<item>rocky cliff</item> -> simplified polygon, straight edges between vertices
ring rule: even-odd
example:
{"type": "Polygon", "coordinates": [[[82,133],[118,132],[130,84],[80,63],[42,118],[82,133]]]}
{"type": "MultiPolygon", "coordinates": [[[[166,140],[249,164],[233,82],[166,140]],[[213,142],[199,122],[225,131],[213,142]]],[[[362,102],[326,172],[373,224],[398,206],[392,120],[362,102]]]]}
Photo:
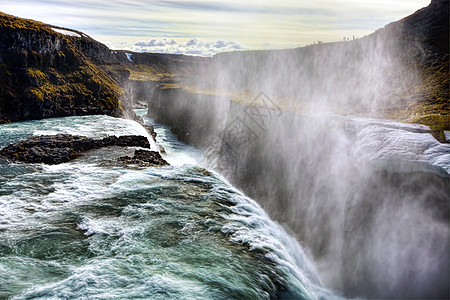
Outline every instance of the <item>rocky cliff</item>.
{"type": "Polygon", "coordinates": [[[118,76],[113,79],[101,65],[118,63],[118,58],[112,55],[109,49],[80,32],[56,27],[30,20],[20,19],[0,12],[0,123],[24,120],[63,116],[93,114],[105,114],[113,116],[123,116],[125,107],[120,100],[124,93],[118,81],[118,76]]]}

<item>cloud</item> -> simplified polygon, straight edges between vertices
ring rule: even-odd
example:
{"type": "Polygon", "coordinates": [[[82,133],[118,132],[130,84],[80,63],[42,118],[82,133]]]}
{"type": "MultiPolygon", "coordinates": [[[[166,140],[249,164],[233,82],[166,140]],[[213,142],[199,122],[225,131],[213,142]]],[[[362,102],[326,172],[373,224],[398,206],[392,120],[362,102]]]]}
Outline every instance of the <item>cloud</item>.
{"type": "Polygon", "coordinates": [[[166,39],[156,40],[157,39],[153,39],[148,42],[142,41],[135,43],[135,46],[144,47],[163,47],[177,44],[175,40],[171,39],[170,40],[166,39]]]}
{"type": "Polygon", "coordinates": [[[196,39],[193,39],[189,40],[186,44],[186,46],[190,47],[191,46],[196,46],[198,44],[198,40],[196,39]]]}
{"type": "Polygon", "coordinates": [[[259,0],[255,1],[239,1],[241,0],[233,1],[209,1],[205,0],[193,1],[180,0],[176,1],[172,0],[167,0],[163,1],[156,1],[155,5],[188,11],[196,11],[212,13],[225,13],[242,14],[246,15],[251,14],[286,15],[332,15],[333,13],[326,6],[322,8],[310,7],[305,7],[293,4],[292,1],[283,1],[286,3],[278,3],[274,4],[273,1],[263,1],[259,0]]]}
{"type": "MultiPolygon", "coordinates": [[[[278,48],[287,48],[305,45],[317,40],[328,41],[341,40],[343,36],[351,36],[362,37],[391,22],[404,17],[418,9],[429,4],[430,0],[315,0],[279,0],[275,1],[265,0],[150,0],[43,0],[39,1],[23,0],[0,0],[2,12],[33,19],[60,26],[79,30],[104,43],[110,42],[116,44],[125,40],[132,46],[146,48],[153,51],[163,51],[164,47],[171,49],[170,39],[181,40],[196,37],[199,45],[204,40],[212,41],[216,40],[241,42],[254,49],[263,49],[268,42],[278,48]],[[147,39],[137,46],[133,43],[148,37],[163,38],[169,39],[169,46],[158,39],[152,44],[147,39]]],[[[175,51],[205,51],[201,46],[192,44],[183,46],[175,51]],[[195,47],[187,50],[184,47],[195,47]]],[[[237,48],[219,43],[214,46],[210,43],[211,47],[220,50],[225,47],[237,48]]]]}
{"type": "Polygon", "coordinates": [[[191,39],[183,43],[178,43],[173,39],[153,39],[149,41],[139,41],[129,48],[131,50],[137,52],[167,53],[178,54],[183,54],[203,56],[211,56],[220,52],[227,52],[246,49],[238,43],[230,41],[220,40],[211,42],[205,41],[201,41],[197,39],[191,39]]]}

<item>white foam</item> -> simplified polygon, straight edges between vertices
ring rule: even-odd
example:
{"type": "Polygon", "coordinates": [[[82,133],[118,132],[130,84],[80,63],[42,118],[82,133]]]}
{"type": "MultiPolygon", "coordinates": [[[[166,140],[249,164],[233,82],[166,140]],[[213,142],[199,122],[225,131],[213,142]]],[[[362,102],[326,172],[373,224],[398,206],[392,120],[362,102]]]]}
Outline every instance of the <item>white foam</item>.
{"type": "Polygon", "coordinates": [[[34,125],[33,135],[54,135],[61,133],[85,136],[93,138],[100,138],[110,135],[114,135],[118,136],[123,135],[141,135],[147,137],[152,151],[158,151],[158,148],[152,136],[147,132],[145,128],[135,121],[131,120],[100,115],[94,116],[68,117],[60,119],[56,118],[43,120],[34,125]]]}
{"type": "Polygon", "coordinates": [[[428,131],[428,127],[423,125],[411,124],[406,124],[391,122],[383,122],[383,120],[378,120],[374,123],[372,119],[371,122],[367,122],[359,132],[355,142],[352,147],[352,153],[356,160],[395,159],[424,162],[430,165],[442,168],[450,175],[450,144],[442,144],[435,139],[428,131]]]}
{"type": "Polygon", "coordinates": [[[222,215],[224,218],[232,221],[224,226],[221,231],[225,234],[230,236],[230,240],[239,244],[249,244],[250,251],[258,249],[265,250],[270,250],[266,256],[269,259],[275,262],[289,273],[294,275],[292,280],[296,281],[296,286],[301,287],[303,293],[311,299],[319,299],[322,292],[327,293],[320,286],[320,281],[314,266],[312,260],[296,240],[287,234],[285,230],[277,223],[271,220],[262,208],[254,201],[246,197],[242,196],[236,190],[236,197],[232,197],[237,201],[237,205],[229,207],[234,213],[229,215],[222,215]]]}
{"type": "Polygon", "coordinates": [[[56,135],[60,133],[60,132],[53,130],[35,130],[34,132],[33,130],[33,135],[56,135]]]}
{"type": "Polygon", "coordinates": [[[147,131],[147,130],[138,123],[136,121],[125,119],[124,121],[128,123],[130,126],[130,132],[131,132],[137,135],[141,135],[147,137],[147,138],[149,141],[151,150],[154,151],[159,151],[158,147],[157,147],[156,143],[153,138],[147,131]]]}
{"type": "Polygon", "coordinates": [[[444,131],[445,138],[447,142],[450,142],[450,131],[444,131]]]}

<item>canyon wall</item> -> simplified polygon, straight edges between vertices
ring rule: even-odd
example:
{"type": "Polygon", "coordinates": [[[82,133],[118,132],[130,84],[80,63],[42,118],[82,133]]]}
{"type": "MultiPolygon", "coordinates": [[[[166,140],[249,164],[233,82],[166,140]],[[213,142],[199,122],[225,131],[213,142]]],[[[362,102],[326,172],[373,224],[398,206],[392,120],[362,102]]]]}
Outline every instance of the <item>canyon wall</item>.
{"type": "Polygon", "coordinates": [[[123,116],[125,107],[120,100],[124,93],[116,78],[110,77],[104,69],[97,65],[99,61],[109,64],[120,62],[107,47],[93,40],[81,32],[66,30],[31,20],[27,20],[0,13],[0,123],[24,120],[63,116],[93,114],[105,114],[115,116],[123,116]]]}

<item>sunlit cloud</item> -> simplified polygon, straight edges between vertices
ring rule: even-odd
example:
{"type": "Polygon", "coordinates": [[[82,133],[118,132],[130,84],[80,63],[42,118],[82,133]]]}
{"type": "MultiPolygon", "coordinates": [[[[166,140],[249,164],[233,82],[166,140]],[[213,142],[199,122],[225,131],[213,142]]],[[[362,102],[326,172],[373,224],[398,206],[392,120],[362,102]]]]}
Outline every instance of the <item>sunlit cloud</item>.
{"type": "Polygon", "coordinates": [[[226,52],[239,50],[243,50],[245,48],[238,43],[222,40],[218,40],[213,42],[201,41],[197,39],[191,39],[184,43],[178,43],[173,39],[153,39],[149,41],[140,41],[129,47],[132,51],[141,52],[166,53],[210,56],[220,52],[226,52]]]}

